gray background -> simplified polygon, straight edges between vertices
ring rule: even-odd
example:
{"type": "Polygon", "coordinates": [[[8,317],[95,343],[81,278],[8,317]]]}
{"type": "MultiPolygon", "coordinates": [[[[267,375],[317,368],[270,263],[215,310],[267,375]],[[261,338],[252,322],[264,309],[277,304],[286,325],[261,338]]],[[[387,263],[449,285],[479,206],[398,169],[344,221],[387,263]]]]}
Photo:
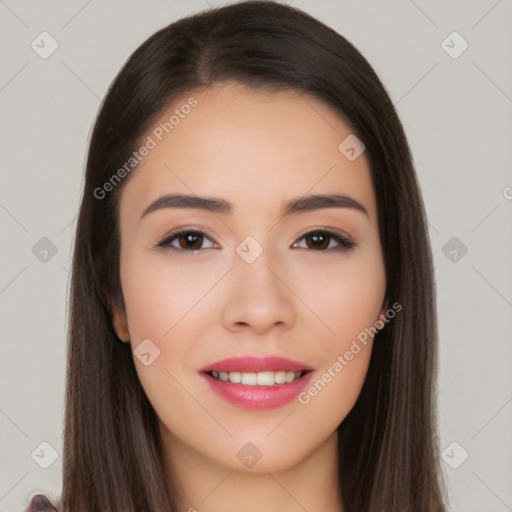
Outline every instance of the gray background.
{"type": "MultiPolygon", "coordinates": [[[[440,449],[450,497],[449,511],[512,511],[512,346],[510,333],[512,325],[512,172],[512,65],[512,1],[346,1],[294,0],[290,3],[320,19],[349,39],[374,66],[397,108],[410,142],[427,209],[436,269],[440,341],[439,405],[440,411],[440,449]],[[467,50],[455,59],[442,48],[459,53],[462,41],[447,37],[455,30],[470,44],[467,50]]],[[[152,33],[184,15],[225,3],[218,1],[30,1],[0,0],[0,110],[2,118],[0,140],[0,307],[2,340],[0,363],[0,512],[23,510],[31,494],[40,490],[56,497],[60,492],[68,280],[72,242],[89,134],[102,96],[127,57],[152,33]],[[45,60],[30,46],[43,30],[49,32],[60,46],[45,60]]]]}

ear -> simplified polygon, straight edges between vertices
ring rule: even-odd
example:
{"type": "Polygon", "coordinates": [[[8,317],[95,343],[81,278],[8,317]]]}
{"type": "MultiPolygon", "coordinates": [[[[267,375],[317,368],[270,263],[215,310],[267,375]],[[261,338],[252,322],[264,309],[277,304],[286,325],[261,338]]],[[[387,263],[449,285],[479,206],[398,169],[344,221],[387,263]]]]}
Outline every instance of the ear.
{"type": "Polygon", "coordinates": [[[121,309],[116,306],[112,306],[112,320],[114,329],[119,339],[124,342],[129,342],[130,338],[126,316],[125,311],[121,309]]]}
{"type": "Polygon", "coordinates": [[[385,323],[384,324],[388,323],[387,322],[387,318],[386,313],[388,309],[388,300],[385,298],[383,302],[382,307],[376,320],[376,323],[380,321],[385,323]]]}

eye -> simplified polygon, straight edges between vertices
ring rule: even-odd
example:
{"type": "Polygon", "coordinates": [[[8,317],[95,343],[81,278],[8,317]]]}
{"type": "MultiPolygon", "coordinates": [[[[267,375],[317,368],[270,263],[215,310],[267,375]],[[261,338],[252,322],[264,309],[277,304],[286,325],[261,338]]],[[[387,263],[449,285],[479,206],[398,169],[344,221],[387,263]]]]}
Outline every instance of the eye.
{"type": "MultiPolygon", "coordinates": [[[[306,243],[307,248],[321,250],[343,250],[355,248],[355,244],[350,239],[343,235],[325,230],[315,230],[303,236],[299,240],[305,239],[311,241],[311,243],[306,243]],[[333,248],[332,242],[334,242],[334,246],[333,248]]],[[[297,247],[297,241],[291,246],[293,247],[297,247]]]]}
{"type": "MultiPolygon", "coordinates": [[[[197,251],[204,247],[201,247],[205,239],[212,240],[201,231],[189,230],[184,230],[182,231],[176,231],[167,235],[165,238],[156,244],[159,247],[165,247],[173,251],[182,252],[190,252],[197,251]],[[173,245],[176,240],[179,246],[177,247],[173,245]]],[[[211,246],[206,248],[213,248],[215,244],[211,246]]]]}
{"type": "MultiPolygon", "coordinates": [[[[211,238],[201,231],[193,230],[183,230],[170,233],[166,237],[156,244],[157,247],[164,247],[172,251],[181,252],[195,252],[206,248],[202,246],[205,239],[211,241],[211,238]],[[178,246],[174,245],[177,241],[178,246]]],[[[343,235],[326,230],[316,230],[302,236],[299,240],[303,240],[310,241],[310,243],[306,242],[306,247],[300,247],[296,241],[292,246],[293,247],[312,249],[323,251],[328,250],[344,250],[356,247],[350,239],[343,235]]],[[[219,247],[213,242],[210,246],[205,249],[219,247]]]]}

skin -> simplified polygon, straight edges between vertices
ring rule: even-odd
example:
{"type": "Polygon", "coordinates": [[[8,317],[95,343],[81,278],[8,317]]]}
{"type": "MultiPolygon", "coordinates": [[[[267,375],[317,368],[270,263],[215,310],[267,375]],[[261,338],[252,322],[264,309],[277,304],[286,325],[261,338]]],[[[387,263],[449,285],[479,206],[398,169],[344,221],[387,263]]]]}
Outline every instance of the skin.
{"type": "Polygon", "coordinates": [[[350,162],[337,147],[352,131],[335,111],[319,100],[293,91],[267,92],[228,82],[189,94],[176,103],[156,121],[155,126],[167,118],[192,95],[199,104],[142,160],[122,190],[120,205],[121,258],[120,271],[125,310],[114,310],[113,323],[120,340],[131,343],[133,351],[146,338],[156,345],[161,353],[148,367],[134,356],[138,377],[159,418],[167,465],[180,486],[183,510],[235,512],[243,505],[244,512],[262,511],[343,510],[337,482],[337,430],[358,397],[366,375],[373,339],[305,406],[295,400],[272,410],[256,411],[237,407],[210,391],[198,374],[199,368],[228,357],[274,355],[296,359],[315,369],[313,383],[325,373],[363,330],[384,317],[386,280],[378,227],[376,201],[365,154],[350,162]],[[167,192],[220,197],[233,203],[234,211],[230,215],[194,209],[163,208],[140,218],[147,205],[167,192]],[[308,194],[347,194],[365,206],[369,216],[352,208],[327,208],[281,217],[281,202],[308,194]],[[176,227],[203,232],[205,237],[192,245],[199,251],[187,251],[186,237],[171,242],[178,252],[154,246],[176,227]],[[306,234],[324,228],[347,235],[357,247],[344,250],[331,238],[319,249],[306,234]],[[234,250],[249,235],[263,247],[262,255],[249,264],[234,250]],[[237,453],[248,441],[257,446],[263,457],[249,469],[237,457],[237,453]]]}

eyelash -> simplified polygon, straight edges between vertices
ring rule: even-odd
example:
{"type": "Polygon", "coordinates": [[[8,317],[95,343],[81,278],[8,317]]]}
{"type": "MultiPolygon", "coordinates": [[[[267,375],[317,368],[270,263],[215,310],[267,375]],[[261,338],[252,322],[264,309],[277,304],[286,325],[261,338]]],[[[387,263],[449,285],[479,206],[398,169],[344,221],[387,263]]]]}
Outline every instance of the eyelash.
{"type": "MultiPolygon", "coordinates": [[[[320,249],[316,252],[341,251],[345,251],[355,248],[355,244],[347,237],[341,234],[327,230],[318,229],[309,232],[301,236],[298,240],[315,235],[321,235],[328,238],[333,239],[339,244],[339,246],[331,249],[320,249]]],[[[196,236],[202,236],[211,240],[211,238],[203,232],[198,230],[189,229],[187,230],[178,230],[170,233],[164,237],[161,241],[156,244],[156,247],[164,248],[173,252],[192,253],[198,253],[204,249],[178,249],[169,245],[176,239],[177,239],[182,235],[187,235],[192,234],[196,236]]],[[[314,251],[316,249],[308,249],[314,251]]]]}

